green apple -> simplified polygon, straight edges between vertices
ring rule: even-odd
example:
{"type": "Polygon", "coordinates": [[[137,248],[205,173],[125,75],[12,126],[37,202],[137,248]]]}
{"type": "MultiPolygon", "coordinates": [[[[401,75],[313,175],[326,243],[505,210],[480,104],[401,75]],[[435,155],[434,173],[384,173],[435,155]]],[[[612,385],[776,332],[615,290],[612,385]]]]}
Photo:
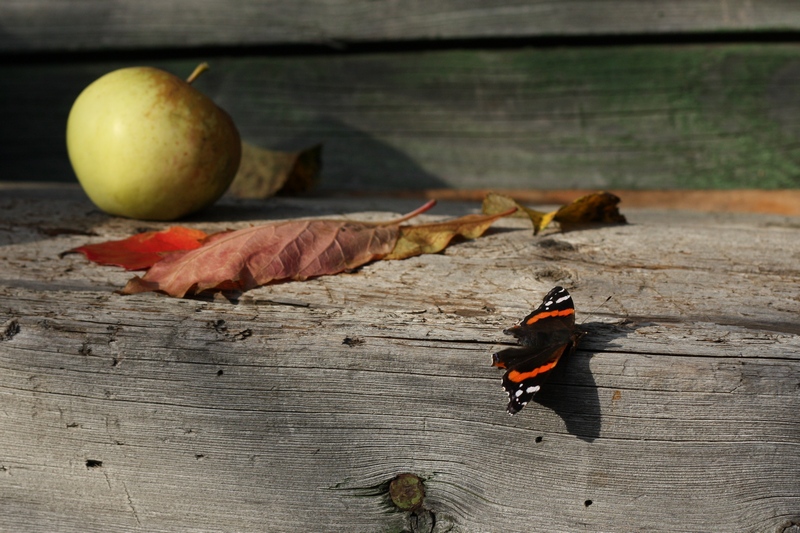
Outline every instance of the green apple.
{"type": "Polygon", "coordinates": [[[72,107],[67,122],[67,147],[70,161],[83,190],[97,206],[108,213],[133,218],[155,220],[174,220],[211,205],[225,192],[236,174],[241,159],[241,141],[238,131],[228,114],[187,82],[167,72],[151,67],[133,67],[117,70],[103,76],[88,86],[78,97],[72,107]]]}

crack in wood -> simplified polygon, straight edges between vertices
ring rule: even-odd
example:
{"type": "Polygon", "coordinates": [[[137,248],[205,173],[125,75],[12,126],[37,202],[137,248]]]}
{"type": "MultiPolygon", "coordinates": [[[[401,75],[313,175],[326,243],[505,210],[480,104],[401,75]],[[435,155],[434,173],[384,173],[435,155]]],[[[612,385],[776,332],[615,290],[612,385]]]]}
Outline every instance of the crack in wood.
{"type": "Polygon", "coordinates": [[[675,352],[639,351],[615,349],[611,350],[590,350],[579,347],[576,352],[583,352],[615,354],[641,356],[651,356],[671,358],[680,358],[710,360],[727,360],[743,362],[747,360],[783,362],[797,363],[800,359],[796,357],[769,356],[758,354],[749,355],[737,354],[732,355],[724,354],[681,353],[675,352]]]}
{"type": "Polygon", "coordinates": [[[389,340],[408,341],[412,341],[427,344],[433,343],[452,344],[477,344],[490,346],[503,343],[492,341],[485,341],[478,339],[454,339],[425,337],[405,337],[390,335],[362,335],[362,337],[368,338],[389,340]]]}
{"type": "Polygon", "coordinates": [[[130,492],[125,482],[121,478],[119,481],[122,486],[126,496],[128,504],[133,515],[136,521],[138,526],[141,526],[142,524],[135,506],[130,492]]]}

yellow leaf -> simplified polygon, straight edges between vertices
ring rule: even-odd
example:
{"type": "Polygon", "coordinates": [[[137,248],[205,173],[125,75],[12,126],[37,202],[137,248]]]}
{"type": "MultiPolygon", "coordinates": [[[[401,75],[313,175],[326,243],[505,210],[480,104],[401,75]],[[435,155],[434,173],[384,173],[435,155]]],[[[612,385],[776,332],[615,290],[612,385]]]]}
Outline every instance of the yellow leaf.
{"type": "Polygon", "coordinates": [[[483,213],[490,215],[502,212],[514,207],[518,209],[513,216],[518,217],[528,217],[532,221],[534,228],[534,234],[536,234],[547,226],[552,220],[557,212],[545,213],[524,206],[518,203],[511,198],[506,196],[494,193],[490,193],[483,199],[482,209],[483,213]]]}
{"type": "Polygon", "coordinates": [[[474,214],[443,222],[411,226],[407,225],[400,227],[400,235],[393,250],[385,259],[403,259],[423,254],[430,254],[437,253],[446,248],[452,239],[458,235],[469,240],[479,237],[498,219],[513,213],[517,208],[513,208],[501,213],[490,215],[480,215],[474,214]]]}

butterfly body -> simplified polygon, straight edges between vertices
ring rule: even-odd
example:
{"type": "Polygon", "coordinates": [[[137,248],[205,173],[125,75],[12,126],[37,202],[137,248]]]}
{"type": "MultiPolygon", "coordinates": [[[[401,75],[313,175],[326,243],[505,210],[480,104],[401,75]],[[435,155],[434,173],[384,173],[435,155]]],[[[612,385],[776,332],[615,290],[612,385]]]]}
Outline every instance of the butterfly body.
{"type": "Polygon", "coordinates": [[[507,370],[502,379],[503,388],[509,395],[508,413],[513,415],[518,412],[531,400],[564,355],[568,356],[574,351],[583,332],[575,326],[575,311],[572,299],[568,292],[562,287],[554,287],[544,298],[541,305],[516,325],[504,330],[505,334],[513,335],[519,340],[521,347],[508,348],[494,354],[492,366],[507,370]]]}

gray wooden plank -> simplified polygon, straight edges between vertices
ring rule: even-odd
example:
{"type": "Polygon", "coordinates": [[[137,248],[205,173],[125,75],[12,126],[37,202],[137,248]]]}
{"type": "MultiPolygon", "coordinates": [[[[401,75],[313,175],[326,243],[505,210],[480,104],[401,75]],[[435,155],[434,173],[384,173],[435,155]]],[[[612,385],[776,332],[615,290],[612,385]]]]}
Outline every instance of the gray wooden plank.
{"type": "MultiPolygon", "coordinates": [[[[113,292],[130,274],[89,264],[80,256],[57,254],[80,243],[126,236],[143,223],[100,215],[73,188],[22,194],[20,186],[3,186],[0,198],[0,332],[0,418],[0,512],[8,529],[31,531],[245,531],[412,531],[412,516],[392,510],[386,498],[386,482],[400,472],[413,472],[426,479],[426,512],[435,515],[436,531],[521,530],[562,531],[778,531],[800,521],[800,425],[798,421],[800,369],[798,230],[795,218],[625,210],[631,225],[534,237],[519,219],[502,220],[486,237],[452,246],[443,254],[373,264],[348,274],[254,289],[233,302],[216,299],[176,300],[151,294],[123,297],[113,292]],[[489,366],[489,354],[510,341],[500,331],[520,318],[556,283],[570,287],[587,337],[534,403],[513,418],[505,414],[498,372],[489,366]]],[[[189,224],[209,231],[290,216],[341,214],[375,221],[409,209],[412,202],[382,199],[275,200],[262,203],[229,200],[189,224]]],[[[476,204],[443,204],[445,214],[468,213],[476,204]]]]}
{"type": "MultiPolygon", "coordinates": [[[[667,46],[469,51],[338,56],[211,58],[212,70],[195,83],[232,114],[246,140],[271,149],[297,149],[323,143],[322,189],[390,190],[436,188],[516,188],[520,189],[577,188],[795,188],[800,186],[800,152],[796,142],[800,127],[800,48],[796,45],[734,45],[726,46],[667,46]]],[[[92,62],[75,64],[0,65],[0,158],[5,163],[0,180],[74,180],[66,155],[64,133],[69,107],[82,89],[103,73],[132,64],[121,62],[92,62]]],[[[157,65],[180,75],[188,75],[199,60],[157,61],[157,65]]]]}
{"type": "Polygon", "coordinates": [[[336,44],[351,41],[365,42],[516,37],[750,31],[797,31],[800,27],[800,10],[794,0],[727,0],[723,2],[716,0],[569,0],[560,2],[507,0],[496,2],[461,0],[421,2],[376,2],[365,0],[315,0],[303,2],[240,0],[233,1],[151,0],[6,0],[0,6],[0,51],[33,51],[94,50],[108,48],[230,46],[295,43],[336,44]]]}

